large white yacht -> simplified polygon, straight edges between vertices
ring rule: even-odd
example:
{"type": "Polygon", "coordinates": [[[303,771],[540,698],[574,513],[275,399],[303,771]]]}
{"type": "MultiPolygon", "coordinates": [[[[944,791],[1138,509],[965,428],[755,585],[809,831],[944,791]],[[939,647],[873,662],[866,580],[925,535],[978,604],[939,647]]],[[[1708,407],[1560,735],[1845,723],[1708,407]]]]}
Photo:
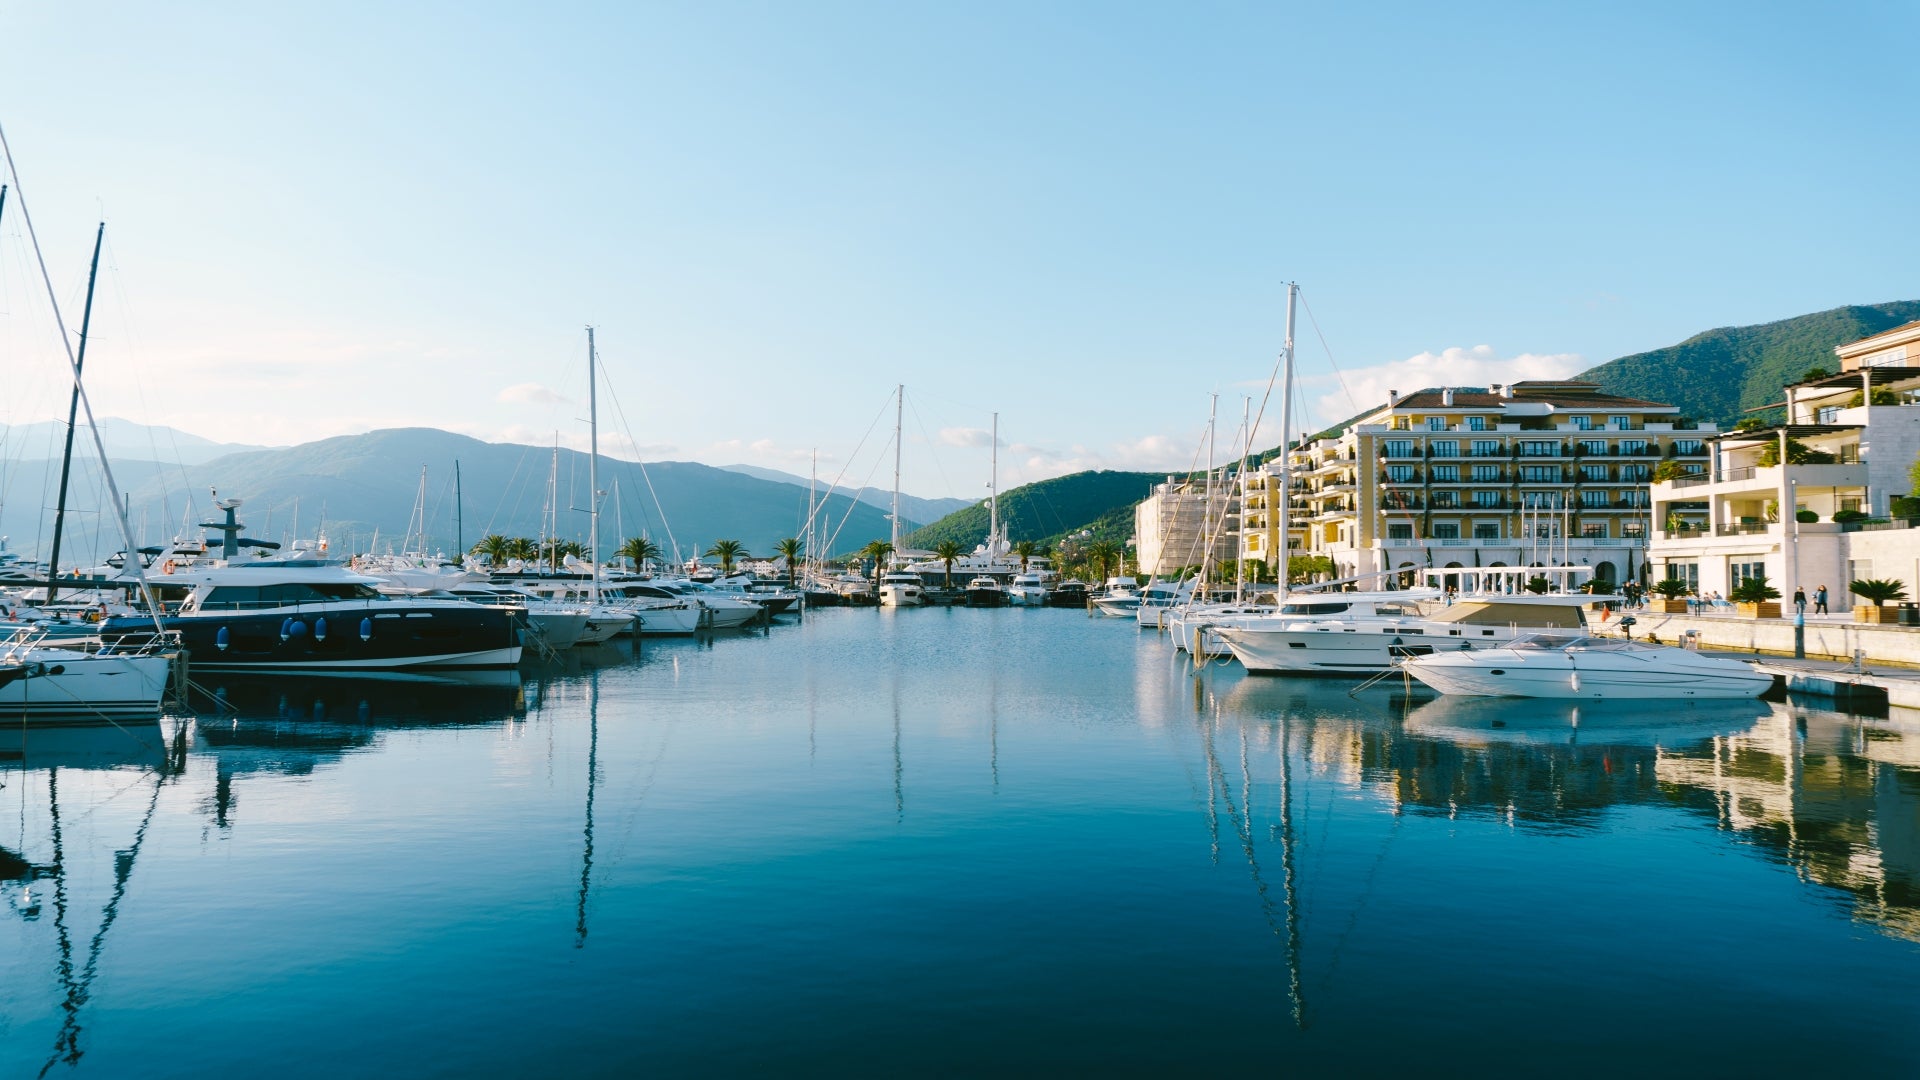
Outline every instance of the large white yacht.
{"type": "MultiPolygon", "coordinates": [[[[1585,633],[1585,605],[1616,598],[1573,591],[1578,578],[1591,572],[1587,567],[1451,569],[1444,572],[1468,585],[1464,593],[1445,594],[1410,611],[1404,604],[1379,611],[1377,602],[1363,612],[1345,611],[1305,619],[1280,615],[1247,620],[1215,631],[1249,672],[1267,674],[1368,675],[1391,669],[1401,659],[1433,653],[1498,647],[1526,633],[1550,628],[1585,633]],[[1546,593],[1530,593],[1525,584],[1539,577],[1548,580],[1546,593]]],[[[1309,602],[1335,606],[1353,594],[1333,594],[1309,602]]]]}
{"type": "Polygon", "coordinates": [[[1449,695],[1567,699],[1693,700],[1758,697],[1773,685],[1773,677],[1742,661],[1703,655],[1691,650],[1636,641],[1571,634],[1536,633],[1520,637],[1497,649],[1440,652],[1408,658],[1403,669],[1429,687],[1449,695]]]}

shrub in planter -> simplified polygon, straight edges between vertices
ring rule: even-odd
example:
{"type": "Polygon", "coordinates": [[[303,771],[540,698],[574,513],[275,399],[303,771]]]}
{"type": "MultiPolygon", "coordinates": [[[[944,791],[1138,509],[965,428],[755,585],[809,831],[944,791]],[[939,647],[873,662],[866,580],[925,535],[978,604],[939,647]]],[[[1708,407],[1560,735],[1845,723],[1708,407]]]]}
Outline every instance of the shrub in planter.
{"type": "Polygon", "coordinates": [[[1849,589],[1853,594],[1871,602],[1867,605],[1856,605],[1854,611],[1856,621],[1878,623],[1897,621],[1897,609],[1888,609],[1884,606],[1887,601],[1905,599],[1905,585],[1897,579],[1864,579],[1850,582],[1849,589]],[[1895,614],[1893,619],[1886,618],[1890,610],[1895,614]]]}

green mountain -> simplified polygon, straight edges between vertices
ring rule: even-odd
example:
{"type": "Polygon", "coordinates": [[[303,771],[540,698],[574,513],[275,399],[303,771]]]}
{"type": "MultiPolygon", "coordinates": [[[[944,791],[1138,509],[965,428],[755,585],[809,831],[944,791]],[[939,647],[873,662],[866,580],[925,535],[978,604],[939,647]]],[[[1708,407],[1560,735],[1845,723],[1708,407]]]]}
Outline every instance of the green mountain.
{"type": "MultiPolygon", "coordinates": [[[[1103,470],[1075,473],[1014,488],[1000,494],[1000,512],[1010,538],[1050,544],[1070,533],[1091,528],[1095,538],[1125,540],[1132,533],[1132,508],[1149,494],[1154,484],[1165,479],[1163,474],[1103,470]]],[[[953,540],[968,550],[985,541],[989,529],[990,511],[984,501],[951,514],[902,538],[903,546],[926,550],[944,540],[953,540]]]]}
{"type": "Polygon", "coordinates": [[[1679,405],[1684,415],[1729,426],[1746,416],[1746,411],[1781,401],[1781,388],[1815,366],[1837,372],[1839,365],[1833,347],[1920,319],[1920,300],[1849,306],[1759,325],[1708,330],[1673,346],[1615,359],[1584,372],[1581,377],[1598,382],[1604,392],[1679,405]]]}
{"type": "MultiPolygon", "coordinates": [[[[335,550],[366,551],[400,545],[419,491],[422,465],[428,470],[425,512],[428,550],[450,552],[491,532],[532,537],[542,536],[550,474],[557,475],[558,535],[584,541],[588,524],[587,455],[568,450],[545,447],[489,443],[435,429],[390,429],[276,449],[228,454],[187,466],[115,460],[115,478],[129,494],[130,519],[142,544],[163,543],[177,535],[199,536],[198,522],[212,520],[209,492],[245,500],[240,517],[255,538],[278,541],[314,536],[323,525],[335,550]],[[463,514],[455,515],[454,462],[460,463],[463,514]]],[[[601,458],[602,543],[611,547],[622,536],[650,535],[671,556],[687,557],[723,538],[740,540],[753,555],[770,556],[777,539],[804,534],[809,493],[801,487],[689,462],[637,463],[601,458]]],[[[57,483],[58,461],[23,461],[0,469],[0,532],[10,533],[17,553],[45,552],[51,513],[41,510],[57,483]]],[[[123,547],[116,526],[97,511],[107,501],[92,456],[78,456],[62,564],[94,562],[123,547]]],[[[831,498],[820,515],[819,532],[834,537],[828,551],[843,554],[891,533],[884,511],[841,495],[831,498]]]]}

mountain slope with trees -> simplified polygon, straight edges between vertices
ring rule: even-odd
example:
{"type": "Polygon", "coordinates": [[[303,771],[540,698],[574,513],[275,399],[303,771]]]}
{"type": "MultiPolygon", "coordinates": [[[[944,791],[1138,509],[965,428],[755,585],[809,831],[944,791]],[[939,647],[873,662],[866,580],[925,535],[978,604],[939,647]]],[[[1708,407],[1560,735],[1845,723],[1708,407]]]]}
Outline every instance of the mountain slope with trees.
{"type": "Polygon", "coordinates": [[[1815,366],[1837,372],[1839,365],[1833,347],[1920,319],[1920,300],[1843,307],[1758,325],[1720,328],[1697,334],[1674,346],[1618,358],[1583,372],[1580,377],[1598,382],[1605,393],[1675,404],[1688,416],[1730,427],[1753,409],[1781,401],[1781,387],[1815,366]]]}

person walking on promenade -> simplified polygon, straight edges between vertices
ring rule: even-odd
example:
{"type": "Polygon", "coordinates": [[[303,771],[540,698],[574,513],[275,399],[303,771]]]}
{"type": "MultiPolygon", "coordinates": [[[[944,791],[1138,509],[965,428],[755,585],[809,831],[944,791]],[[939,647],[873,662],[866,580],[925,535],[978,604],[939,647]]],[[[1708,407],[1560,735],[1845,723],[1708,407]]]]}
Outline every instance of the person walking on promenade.
{"type": "Polygon", "coordinates": [[[1807,603],[1807,598],[1803,588],[1797,586],[1792,598],[1792,601],[1797,615],[1805,615],[1807,603]]]}
{"type": "Polygon", "coordinates": [[[1815,615],[1829,614],[1828,607],[1828,589],[1823,583],[1817,588],[1814,599],[1815,603],[1815,615]]]}

